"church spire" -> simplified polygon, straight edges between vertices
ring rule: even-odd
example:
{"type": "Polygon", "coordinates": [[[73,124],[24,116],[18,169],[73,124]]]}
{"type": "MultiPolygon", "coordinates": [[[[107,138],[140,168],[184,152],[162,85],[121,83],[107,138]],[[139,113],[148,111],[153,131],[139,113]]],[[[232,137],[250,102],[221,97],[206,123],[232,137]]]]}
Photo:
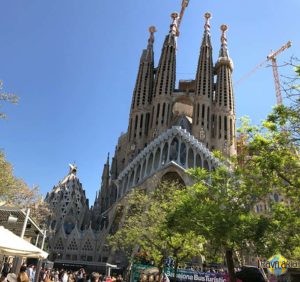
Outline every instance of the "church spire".
{"type": "Polygon", "coordinates": [[[109,152],[107,158],[106,164],[105,162],[103,169],[102,178],[101,190],[104,189],[106,188],[104,187],[108,187],[109,181],[109,152]]]}
{"type": "Polygon", "coordinates": [[[210,20],[212,16],[211,15],[209,12],[206,12],[204,16],[205,17],[204,34],[202,42],[202,46],[204,46],[211,47],[210,30],[210,20]]]}
{"type": "MultiPolygon", "coordinates": [[[[227,41],[226,32],[228,28],[228,26],[224,24],[220,26],[221,32],[221,46],[219,54],[219,58],[226,58],[230,60],[227,45],[227,41]]],[[[233,66],[231,66],[231,69],[233,69],[233,66]]],[[[231,62],[230,62],[231,64],[233,63],[231,62]]]]}
{"type": "Polygon", "coordinates": [[[148,51],[153,51],[153,44],[155,39],[154,37],[154,33],[157,31],[155,26],[150,26],[149,29],[149,33],[150,33],[148,41],[147,50],[148,51]]]}
{"type": "Polygon", "coordinates": [[[149,32],[150,34],[148,40],[147,48],[143,50],[140,60],[139,67],[132,99],[130,114],[129,118],[128,133],[128,158],[134,157],[135,153],[143,148],[148,134],[150,118],[150,105],[152,98],[152,94],[154,79],[154,53],[153,48],[154,38],[154,34],[156,30],[155,26],[149,26],[149,32]]]}
{"type": "Polygon", "coordinates": [[[113,180],[117,179],[118,173],[117,158],[117,148],[116,146],[114,157],[112,159],[111,170],[110,175],[111,173],[111,179],[113,180]]]}
{"type": "Polygon", "coordinates": [[[160,58],[156,73],[155,81],[153,91],[152,105],[150,127],[151,131],[150,140],[158,134],[159,132],[167,127],[171,113],[171,96],[175,88],[176,78],[176,38],[178,34],[178,13],[175,12],[171,14],[172,23],[171,21],[169,32],[164,41],[160,58]]]}
{"type": "Polygon", "coordinates": [[[211,127],[211,111],[213,95],[213,64],[212,49],[210,31],[210,23],[211,15],[208,11],[204,16],[205,20],[204,31],[200,48],[200,52],[198,62],[195,82],[196,84],[194,104],[193,121],[193,135],[206,145],[210,143],[211,127]]]}
{"type": "Polygon", "coordinates": [[[219,52],[219,56],[215,66],[215,72],[217,76],[216,83],[216,87],[214,103],[215,125],[213,137],[213,141],[215,148],[221,151],[226,155],[232,155],[236,153],[235,138],[235,118],[234,99],[232,77],[233,65],[232,61],[229,56],[226,32],[228,29],[227,25],[224,24],[220,26],[221,32],[221,47],[219,52]]]}

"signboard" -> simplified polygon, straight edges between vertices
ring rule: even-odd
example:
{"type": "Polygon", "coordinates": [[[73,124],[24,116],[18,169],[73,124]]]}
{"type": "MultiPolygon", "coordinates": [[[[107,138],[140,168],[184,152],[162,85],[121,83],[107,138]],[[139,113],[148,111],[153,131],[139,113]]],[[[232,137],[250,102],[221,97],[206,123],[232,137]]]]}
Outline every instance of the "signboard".
{"type": "MultiPolygon", "coordinates": [[[[179,269],[178,268],[176,277],[176,281],[181,282],[202,282],[200,281],[209,282],[229,282],[229,277],[228,275],[224,273],[220,273],[204,272],[193,270],[179,269]]],[[[132,265],[130,282],[139,282],[141,278],[141,273],[145,272],[145,270],[152,268],[154,267],[150,265],[136,264],[132,265]]],[[[174,278],[174,269],[172,268],[164,268],[164,272],[167,276],[169,278],[174,278]]]]}
{"type": "MultiPolygon", "coordinates": [[[[229,278],[227,274],[221,273],[202,272],[200,271],[190,270],[178,269],[177,271],[176,280],[179,281],[190,282],[194,281],[196,282],[200,281],[219,282],[229,282],[229,278]]],[[[166,275],[170,278],[174,278],[174,269],[170,268],[165,268],[164,271],[166,275]]]]}
{"type": "Polygon", "coordinates": [[[130,282],[139,282],[141,278],[140,276],[143,271],[147,269],[153,268],[153,266],[151,265],[135,264],[133,264],[131,269],[130,282]]]}

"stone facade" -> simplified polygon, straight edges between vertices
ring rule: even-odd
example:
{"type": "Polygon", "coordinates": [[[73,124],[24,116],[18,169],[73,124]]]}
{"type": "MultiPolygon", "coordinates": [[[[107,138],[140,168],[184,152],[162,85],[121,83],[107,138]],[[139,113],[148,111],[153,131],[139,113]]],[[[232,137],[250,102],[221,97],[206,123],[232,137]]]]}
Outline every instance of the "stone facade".
{"type": "Polygon", "coordinates": [[[226,25],[221,25],[221,45],[217,61],[214,65],[210,31],[210,14],[206,12],[204,30],[195,78],[190,80],[180,80],[176,88],[176,43],[179,32],[179,14],[173,13],[169,32],[165,38],[157,68],[155,67],[153,49],[155,28],[151,27],[147,46],[141,56],[131,105],[127,132],[119,137],[112,160],[108,157],[103,169],[101,186],[94,203],[90,210],[81,184],[76,175],[76,168],[71,166],[70,173],[48,194],[46,199],[54,210],[54,216],[50,224],[49,246],[52,259],[57,262],[84,265],[94,267],[104,266],[106,262],[115,263],[122,267],[127,262],[112,256],[105,242],[106,236],[117,229],[122,215],[122,205],[116,205],[124,200],[124,196],[134,187],[141,187],[151,189],[164,179],[176,179],[186,186],[192,183],[185,172],[186,168],[203,167],[210,170],[219,165],[219,160],[213,156],[212,150],[216,149],[228,156],[236,154],[234,100],[232,78],[233,65],[227,50],[226,25]]]}

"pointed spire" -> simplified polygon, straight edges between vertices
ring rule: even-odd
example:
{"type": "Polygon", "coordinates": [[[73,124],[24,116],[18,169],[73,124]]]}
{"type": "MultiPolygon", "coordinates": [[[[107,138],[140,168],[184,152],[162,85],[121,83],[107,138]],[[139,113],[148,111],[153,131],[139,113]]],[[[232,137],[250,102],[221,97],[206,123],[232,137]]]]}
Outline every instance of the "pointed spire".
{"type": "Polygon", "coordinates": [[[224,24],[223,23],[220,27],[221,31],[222,31],[221,38],[221,47],[219,55],[219,57],[225,57],[229,58],[227,46],[227,41],[226,32],[228,28],[228,26],[224,24]]]}
{"type": "Polygon", "coordinates": [[[148,48],[152,48],[153,47],[154,39],[154,33],[157,31],[155,26],[150,26],[149,29],[150,37],[149,35],[148,44],[148,48]]]}
{"type": "Polygon", "coordinates": [[[149,29],[149,33],[150,33],[148,41],[147,49],[142,56],[141,60],[145,60],[150,62],[153,61],[153,49],[154,37],[154,33],[157,31],[155,26],[150,26],[149,29]]]}
{"type": "Polygon", "coordinates": [[[211,47],[210,32],[210,20],[212,17],[211,13],[207,12],[204,15],[205,20],[204,29],[204,33],[202,42],[201,47],[211,47]]]}
{"type": "Polygon", "coordinates": [[[108,152],[107,160],[103,167],[102,178],[102,185],[106,186],[108,184],[109,178],[109,154],[108,152]]]}
{"type": "Polygon", "coordinates": [[[204,16],[205,18],[205,23],[204,28],[206,33],[210,33],[210,25],[209,21],[211,17],[211,13],[207,12],[206,12],[204,16]]]}
{"type": "Polygon", "coordinates": [[[220,26],[221,32],[221,47],[219,53],[219,57],[216,64],[216,68],[217,68],[221,65],[228,65],[232,72],[233,68],[233,64],[231,59],[230,59],[228,50],[227,46],[227,42],[226,31],[228,30],[228,26],[224,24],[220,26]]]}
{"type": "Polygon", "coordinates": [[[227,40],[225,31],[226,32],[228,28],[228,26],[224,24],[220,26],[220,28],[222,32],[221,39],[222,46],[226,46],[225,45],[227,46],[227,40]]]}
{"type": "Polygon", "coordinates": [[[174,35],[172,36],[177,36],[179,35],[178,24],[179,16],[177,12],[174,12],[171,14],[172,22],[170,26],[170,29],[169,34],[174,35]]]}

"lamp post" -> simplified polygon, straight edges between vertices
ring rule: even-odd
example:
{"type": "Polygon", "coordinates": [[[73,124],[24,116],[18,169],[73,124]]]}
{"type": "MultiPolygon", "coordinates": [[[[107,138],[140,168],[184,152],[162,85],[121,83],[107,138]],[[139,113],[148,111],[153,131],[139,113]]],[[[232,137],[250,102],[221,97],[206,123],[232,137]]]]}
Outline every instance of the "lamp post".
{"type": "MultiPolygon", "coordinates": [[[[30,213],[30,208],[28,208],[26,212],[25,218],[23,224],[20,236],[23,240],[25,234],[26,228],[28,221],[30,213]]],[[[12,271],[15,273],[18,273],[20,269],[22,262],[22,258],[20,257],[16,257],[13,263],[12,271]]]]}
{"type": "MultiPolygon", "coordinates": [[[[34,279],[34,282],[38,282],[39,280],[40,272],[42,264],[42,259],[39,259],[36,267],[36,271],[34,279]]],[[[45,241],[46,235],[47,230],[44,230],[43,235],[42,243],[41,246],[41,250],[43,250],[45,241]]]]}
{"type": "Polygon", "coordinates": [[[113,264],[106,263],[107,271],[107,276],[111,276],[111,268],[117,268],[117,265],[113,265],[113,264]]]}

